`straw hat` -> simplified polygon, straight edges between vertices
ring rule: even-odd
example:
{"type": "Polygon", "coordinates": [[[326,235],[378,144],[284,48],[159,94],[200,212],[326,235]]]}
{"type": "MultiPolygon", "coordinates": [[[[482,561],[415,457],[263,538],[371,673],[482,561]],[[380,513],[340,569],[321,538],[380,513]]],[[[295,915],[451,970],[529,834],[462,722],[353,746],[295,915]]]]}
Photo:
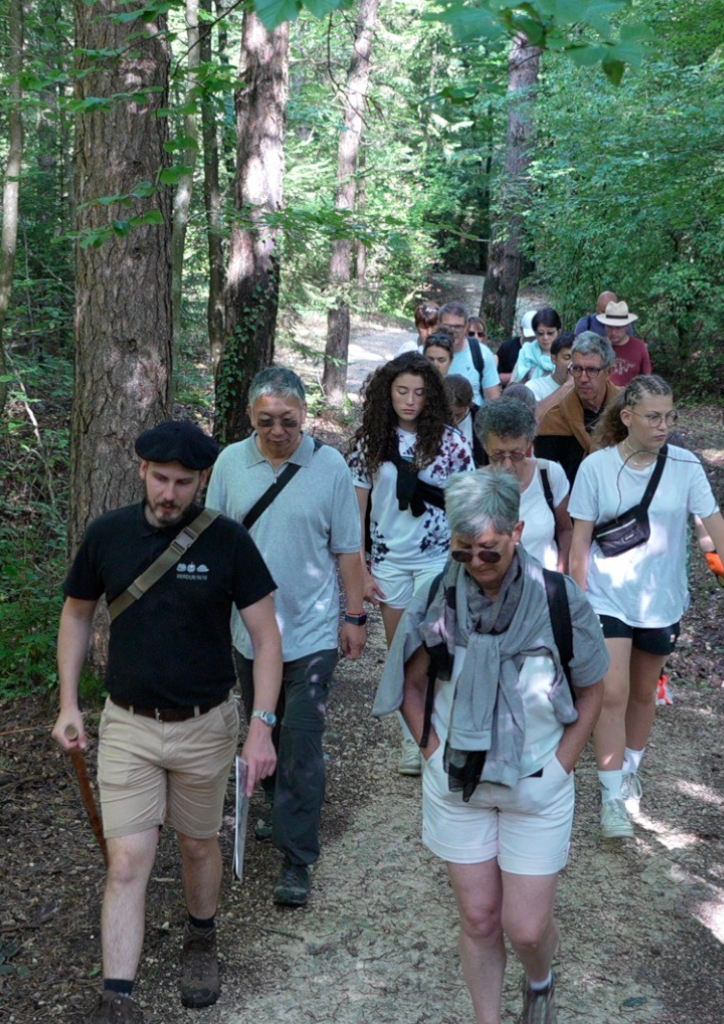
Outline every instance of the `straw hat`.
{"type": "Polygon", "coordinates": [[[606,307],[605,313],[596,315],[596,319],[601,323],[608,326],[627,326],[638,319],[637,315],[630,313],[626,302],[609,302],[606,307]]]}

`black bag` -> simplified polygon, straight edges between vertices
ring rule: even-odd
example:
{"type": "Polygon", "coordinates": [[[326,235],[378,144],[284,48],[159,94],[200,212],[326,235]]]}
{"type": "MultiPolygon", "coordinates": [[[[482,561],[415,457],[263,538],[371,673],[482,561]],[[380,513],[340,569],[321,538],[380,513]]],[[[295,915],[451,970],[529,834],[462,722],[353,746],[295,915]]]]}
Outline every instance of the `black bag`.
{"type": "Polygon", "coordinates": [[[650,525],[648,515],[648,508],[661,478],[667,455],[667,446],[664,445],[658,455],[656,465],[640,503],[613,519],[596,526],[593,531],[593,537],[605,557],[614,557],[646,542],[650,536],[650,525]]]}

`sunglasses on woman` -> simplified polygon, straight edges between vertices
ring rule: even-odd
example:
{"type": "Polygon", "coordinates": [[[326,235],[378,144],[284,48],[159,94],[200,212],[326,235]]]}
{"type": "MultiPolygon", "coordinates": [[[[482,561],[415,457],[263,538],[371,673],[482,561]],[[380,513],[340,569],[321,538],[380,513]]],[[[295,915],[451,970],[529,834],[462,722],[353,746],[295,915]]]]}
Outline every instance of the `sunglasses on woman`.
{"type": "Polygon", "coordinates": [[[478,557],[480,561],[490,564],[498,563],[502,557],[501,553],[494,550],[484,549],[480,549],[476,552],[466,549],[451,549],[450,554],[452,559],[460,563],[468,564],[472,562],[474,557],[478,557]]]}
{"type": "Polygon", "coordinates": [[[487,336],[486,332],[482,331],[471,331],[473,330],[467,332],[467,337],[472,338],[476,338],[485,339],[487,336]]]}

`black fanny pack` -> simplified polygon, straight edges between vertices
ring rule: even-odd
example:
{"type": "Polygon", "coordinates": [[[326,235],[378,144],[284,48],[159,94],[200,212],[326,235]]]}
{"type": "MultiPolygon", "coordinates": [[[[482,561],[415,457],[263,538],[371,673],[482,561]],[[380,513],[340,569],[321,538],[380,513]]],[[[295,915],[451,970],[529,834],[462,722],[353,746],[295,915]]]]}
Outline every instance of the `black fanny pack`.
{"type": "Polygon", "coordinates": [[[614,557],[646,542],[650,536],[650,525],[648,515],[648,508],[661,478],[667,455],[667,446],[664,445],[658,455],[655,468],[644,493],[641,502],[615,518],[596,526],[593,531],[593,537],[605,557],[614,557]]]}

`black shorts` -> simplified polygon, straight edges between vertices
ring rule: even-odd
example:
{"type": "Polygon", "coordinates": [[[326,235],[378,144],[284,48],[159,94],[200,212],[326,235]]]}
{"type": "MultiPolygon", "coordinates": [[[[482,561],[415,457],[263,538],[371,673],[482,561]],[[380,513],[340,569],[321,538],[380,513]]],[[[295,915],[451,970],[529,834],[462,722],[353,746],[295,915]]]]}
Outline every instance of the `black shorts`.
{"type": "Polygon", "coordinates": [[[650,628],[642,628],[630,626],[621,620],[607,615],[598,615],[605,638],[624,638],[631,639],[633,647],[646,653],[663,656],[671,654],[676,646],[681,624],[677,622],[668,627],[650,628]]]}

